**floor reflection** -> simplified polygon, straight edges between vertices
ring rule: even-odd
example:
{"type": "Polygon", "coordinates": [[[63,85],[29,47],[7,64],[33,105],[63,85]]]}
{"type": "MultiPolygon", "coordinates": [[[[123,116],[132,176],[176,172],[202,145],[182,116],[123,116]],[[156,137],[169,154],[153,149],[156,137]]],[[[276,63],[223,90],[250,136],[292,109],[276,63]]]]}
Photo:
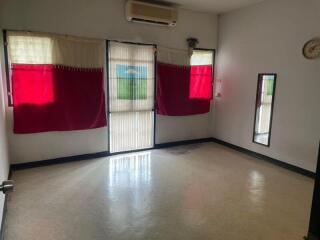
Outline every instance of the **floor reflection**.
{"type": "Polygon", "coordinates": [[[151,168],[151,152],[142,152],[130,154],[114,156],[109,159],[109,178],[108,182],[107,195],[108,217],[113,230],[116,232],[122,232],[135,226],[140,229],[140,234],[143,234],[147,220],[143,217],[150,212],[151,205],[150,204],[152,179],[151,168]],[[131,220],[133,219],[141,219],[137,222],[131,220]]]}
{"type": "Polygon", "coordinates": [[[205,193],[206,191],[204,186],[196,179],[195,179],[193,183],[192,183],[187,187],[184,195],[183,208],[185,210],[181,211],[181,214],[184,224],[190,227],[196,227],[203,224],[207,221],[207,211],[206,207],[210,200],[207,199],[205,193]]]}
{"type": "Polygon", "coordinates": [[[281,169],[278,167],[239,153],[216,144],[205,144],[182,156],[163,149],[120,155],[88,161],[82,161],[14,172],[13,177],[17,189],[8,200],[6,240],[107,240],[261,240],[289,240],[298,239],[305,233],[308,226],[310,205],[312,201],[313,180],[281,169]]]}
{"type": "Polygon", "coordinates": [[[151,180],[151,173],[150,168],[151,170],[150,159],[150,152],[140,152],[138,153],[130,154],[111,157],[109,160],[109,187],[121,186],[130,187],[145,185],[149,185],[151,180]]]}
{"type": "Polygon", "coordinates": [[[252,203],[255,204],[256,207],[260,207],[262,205],[265,191],[265,178],[260,172],[256,171],[251,171],[249,175],[249,180],[248,178],[249,184],[249,196],[252,203]]]}

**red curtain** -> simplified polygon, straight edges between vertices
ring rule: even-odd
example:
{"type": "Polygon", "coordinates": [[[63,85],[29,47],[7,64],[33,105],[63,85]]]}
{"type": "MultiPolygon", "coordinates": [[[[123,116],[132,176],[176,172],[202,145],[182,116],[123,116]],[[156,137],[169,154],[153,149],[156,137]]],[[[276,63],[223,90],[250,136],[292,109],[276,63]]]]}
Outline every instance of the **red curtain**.
{"type": "Polygon", "coordinates": [[[12,64],[12,75],[14,110],[14,133],[33,133],[51,131],[67,131],[97,128],[106,126],[106,120],[105,103],[103,83],[103,69],[83,69],[49,65],[12,64]]]}
{"type": "Polygon", "coordinates": [[[157,62],[157,98],[156,105],[158,114],[172,116],[181,116],[208,113],[210,110],[210,103],[212,92],[212,68],[208,66],[191,66],[193,67],[185,66],[179,66],[157,62]]]}
{"type": "Polygon", "coordinates": [[[190,81],[190,90],[189,95],[191,99],[212,99],[212,74],[213,76],[212,70],[212,66],[210,65],[202,65],[198,66],[191,66],[190,81]]]}

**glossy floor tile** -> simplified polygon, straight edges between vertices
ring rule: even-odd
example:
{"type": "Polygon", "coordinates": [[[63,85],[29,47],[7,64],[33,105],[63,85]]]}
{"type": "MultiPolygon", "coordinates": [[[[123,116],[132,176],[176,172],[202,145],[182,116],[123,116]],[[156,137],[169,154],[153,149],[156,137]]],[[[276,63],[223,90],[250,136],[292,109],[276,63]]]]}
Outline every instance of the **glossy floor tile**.
{"type": "Polygon", "coordinates": [[[16,182],[16,191],[9,197],[6,231],[6,240],[137,240],[147,239],[160,240],[209,240],[300,240],[307,231],[312,194],[313,180],[214,143],[209,143],[137,153],[31,169],[14,172],[13,178],[16,182]]]}

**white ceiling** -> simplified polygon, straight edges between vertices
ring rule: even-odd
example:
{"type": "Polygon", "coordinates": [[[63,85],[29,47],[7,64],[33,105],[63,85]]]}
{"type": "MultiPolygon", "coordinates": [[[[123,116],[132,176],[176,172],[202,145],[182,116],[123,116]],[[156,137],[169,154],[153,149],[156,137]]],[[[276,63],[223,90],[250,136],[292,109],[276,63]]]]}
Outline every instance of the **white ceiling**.
{"type": "Polygon", "coordinates": [[[231,11],[237,9],[257,3],[264,1],[265,0],[169,0],[166,2],[170,2],[176,4],[182,8],[183,8],[191,10],[204,12],[221,13],[231,11]]]}

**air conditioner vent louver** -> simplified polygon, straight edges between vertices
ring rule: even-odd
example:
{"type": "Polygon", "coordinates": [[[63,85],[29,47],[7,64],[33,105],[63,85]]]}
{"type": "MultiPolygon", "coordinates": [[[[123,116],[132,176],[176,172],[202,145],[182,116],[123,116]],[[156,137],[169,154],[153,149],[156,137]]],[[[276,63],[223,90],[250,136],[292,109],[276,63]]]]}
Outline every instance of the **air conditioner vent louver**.
{"type": "Polygon", "coordinates": [[[161,25],[170,26],[175,26],[177,21],[177,9],[172,7],[165,6],[154,4],[142,2],[134,0],[129,0],[126,5],[126,16],[128,21],[141,22],[145,23],[161,25]]]}
{"type": "Polygon", "coordinates": [[[152,24],[159,25],[168,26],[168,24],[163,22],[159,22],[151,20],[141,19],[136,18],[132,18],[132,20],[130,21],[134,22],[138,22],[152,24]]]}

